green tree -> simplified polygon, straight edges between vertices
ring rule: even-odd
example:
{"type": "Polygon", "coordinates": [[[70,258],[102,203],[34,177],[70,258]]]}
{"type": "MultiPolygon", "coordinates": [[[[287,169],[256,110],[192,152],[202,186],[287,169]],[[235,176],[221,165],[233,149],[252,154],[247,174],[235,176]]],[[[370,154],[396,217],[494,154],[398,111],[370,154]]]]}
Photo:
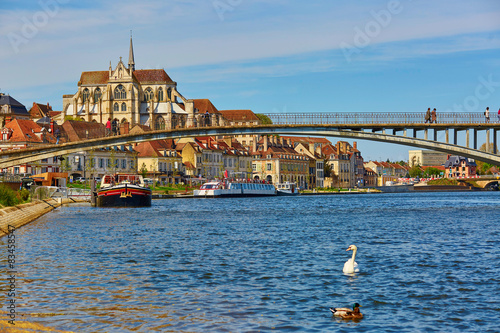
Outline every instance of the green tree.
{"type": "Polygon", "coordinates": [[[414,165],[414,166],[410,168],[409,173],[410,177],[414,178],[417,177],[421,177],[423,176],[423,172],[419,165],[414,165]]]}
{"type": "Polygon", "coordinates": [[[140,170],[140,174],[141,174],[143,178],[147,178],[146,177],[148,170],[145,163],[142,163],[140,170]]]}
{"type": "Polygon", "coordinates": [[[328,163],[325,159],[324,166],[324,176],[327,177],[331,177],[332,175],[332,169],[333,169],[330,163],[328,163]]]}
{"type": "Polygon", "coordinates": [[[255,114],[261,121],[263,125],[272,124],[273,124],[272,120],[266,115],[262,114],[255,114]]]}
{"type": "MultiPolygon", "coordinates": [[[[476,161],[477,166],[476,173],[480,175],[484,175],[491,174],[491,172],[490,170],[494,165],[484,162],[476,160],[476,161]]],[[[486,143],[485,143],[480,146],[479,150],[487,152],[486,146],[486,143]]],[[[493,153],[493,148],[491,144],[490,149],[488,149],[488,152],[493,153]]]]}
{"type": "Polygon", "coordinates": [[[425,176],[440,175],[442,171],[436,168],[430,167],[431,168],[427,168],[424,173],[425,176]]]}
{"type": "Polygon", "coordinates": [[[109,166],[106,167],[111,171],[111,173],[115,174],[118,166],[118,164],[117,166],[118,160],[116,156],[116,152],[114,147],[111,147],[110,150],[111,150],[110,155],[110,159],[109,157],[110,162],[109,166]]]}

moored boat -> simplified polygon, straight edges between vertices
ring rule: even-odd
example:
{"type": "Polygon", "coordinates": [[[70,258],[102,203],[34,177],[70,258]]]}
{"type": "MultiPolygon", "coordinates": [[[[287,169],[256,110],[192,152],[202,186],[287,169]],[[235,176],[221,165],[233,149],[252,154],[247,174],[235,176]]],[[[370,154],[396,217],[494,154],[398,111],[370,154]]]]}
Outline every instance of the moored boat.
{"type": "Polygon", "coordinates": [[[276,184],[277,194],[277,195],[282,196],[295,196],[300,194],[297,188],[297,187],[296,183],[286,182],[284,183],[280,183],[276,184]]]}
{"type": "Polygon", "coordinates": [[[142,177],[143,176],[131,174],[118,174],[114,175],[106,175],[102,177],[101,186],[96,195],[96,207],[151,207],[152,193],[151,189],[145,186],[142,177]]]}
{"type": "Polygon", "coordinates": [[[224,182],[220,181],[205,182],[198,190],[194,190],[192,194],[196,197],[244,197],[267,196],[276,196],[276,189],[274,185],[258,181],[230,181],[228,180],[224,182]]]}

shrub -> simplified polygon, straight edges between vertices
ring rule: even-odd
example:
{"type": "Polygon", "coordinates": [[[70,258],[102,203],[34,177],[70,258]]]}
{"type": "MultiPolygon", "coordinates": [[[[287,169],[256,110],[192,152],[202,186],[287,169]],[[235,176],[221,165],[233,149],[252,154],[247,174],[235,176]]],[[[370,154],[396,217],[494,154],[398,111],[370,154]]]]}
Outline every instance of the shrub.
{"type": "Polygon", "coordinates": [[[17,197],[16,192],[2,184],[0,184],[0,204],[4,206],[14,206],[18,204],[19,203],[19,199],[17,197]]]}

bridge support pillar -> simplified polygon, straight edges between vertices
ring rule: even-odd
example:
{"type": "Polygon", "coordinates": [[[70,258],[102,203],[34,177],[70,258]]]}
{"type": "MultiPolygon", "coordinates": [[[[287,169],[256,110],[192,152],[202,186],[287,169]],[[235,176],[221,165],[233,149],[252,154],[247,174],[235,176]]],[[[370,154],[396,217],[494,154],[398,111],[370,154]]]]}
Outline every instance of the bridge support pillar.
{"type": "Polygon", "coordinates": [[[466,132],[466,147],[469,148],[470,148],[469,143],[469,129],[467,129],[466,132]]]}
{"type": "Polygon", "coordinates": [[[497,154],[497,130],[494,129],[493,132],[493,154],[497,154]]]}
{"type": "Polygon", "coordinates": [[[486,131],[486,151],[489,152],[490,150],[490,131],[488,128],[486,131]]]}
{"type": "Polygon", "coordinates": [[[458,133],[458,129],[454,129],[454,145],[457,145],[457,139],[458,133]]]}
{"type": "Polygon", "coordinates": [[[435,129],[433,130],[434,134],[434,141],[437,141],[438,131],[435,129]]]}
{"type": "Polygon", "coordinates": [[[424,139],[427,140],[428,140],[428,131],[427,127],[424,131],[424,139]]]}
{"type": "Polygon", "coordinates": [[[417,138],[417,130],[415,129],[413,129],[413,138],[417,138]]]}
{"type": "Polygon", "coordinates": [[[406,127],[403,131],[403,136],[406,137],[407,137],[407,131],[406,127]]]}
{"type": "Polygon", "coordinates": [[[445,135],[446,143],[449,143],[449,129],[446,129],[445,131],[445,135]]]}
{"type": "Polygon", "coordinates": [[[474,129],[473,132],[473,136],[474,146],[473,148],[477,150],[477,129],[474,129]]]}

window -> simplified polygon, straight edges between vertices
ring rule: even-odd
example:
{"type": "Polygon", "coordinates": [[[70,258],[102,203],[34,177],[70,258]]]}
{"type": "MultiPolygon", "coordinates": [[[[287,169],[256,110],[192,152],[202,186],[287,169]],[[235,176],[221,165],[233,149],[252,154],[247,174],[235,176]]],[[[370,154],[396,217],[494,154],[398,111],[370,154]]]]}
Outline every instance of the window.
{"type": "Polygon", "coordinates": [[[163,101],[163,89],[160,87],[158,90],[158,100],[159,102],[163,101]]]}
{"type": "Polygon", "coordinates": [[[144,101],[148,102],[153,99],[153,94],[154,96],[152,89],[148,87],[144,92],[144,101]]]}
{"type": "Polygon", "coordinates": [[[85,88],[83,91],[82,95],[83,103],[84,103],[88,100],[89,100],[90,93],[88,88],[85,88]]]}
{"type": "Polygon", "coordinates": [[[96,88],[94,92],[94,103],[96,103],[100,100],[102,96],[102,92],[101,92],[100,88],[96,88]]]}
{"type": "Polygon", "coordinates": [[[155,124],[155,129],[158,130],[164,130],[165,128],[165,121],[162,116],[160,116],[156,119],[155,124]]]}
{"type": "Polygon", "coordinates": [[[126,91],[124,87],[121,84],[115,88],[114,93],[114,98],[117,99],[126,99],[126,91]]]}
{"type": "Polygon", "coordinates": [[[271,163],[267,163],[266,168],[267,171],[271,171],[272,169],[272,164],[271,163]]]}
{"type": "Polygon", "coordinates": [[[127,109],[126,103],[122,103],[121,107],[121,111],[126,111],[127,109]]]}
{"type": "Polygon", "coordinates": [[[257,167],[256,164],[252,164],[252,169],[253,171],[257,171],[257,167]]]}
{"type": "Polygon", "coordinates": [[[108,159],[107,160],[106,166],[109,168],[111,165],[111,161],[112,160],[108,159]]]}
{"type": "Polygon", "coordinates": [[[99,158],[99,168],[103,168],[104,166],[104,160],[101,158],[99,158]]]}
{"type": "Polygon", "coordinates": [[[119,106],[118,103],[114,103],[113,111],[116,112],[120,111],[119,110],[119,106]]]}
{"type": "Polygon", "coordinates": [[[126,169],[126,159],[123,159],[122,162],[122,169],[126,169]]]}

